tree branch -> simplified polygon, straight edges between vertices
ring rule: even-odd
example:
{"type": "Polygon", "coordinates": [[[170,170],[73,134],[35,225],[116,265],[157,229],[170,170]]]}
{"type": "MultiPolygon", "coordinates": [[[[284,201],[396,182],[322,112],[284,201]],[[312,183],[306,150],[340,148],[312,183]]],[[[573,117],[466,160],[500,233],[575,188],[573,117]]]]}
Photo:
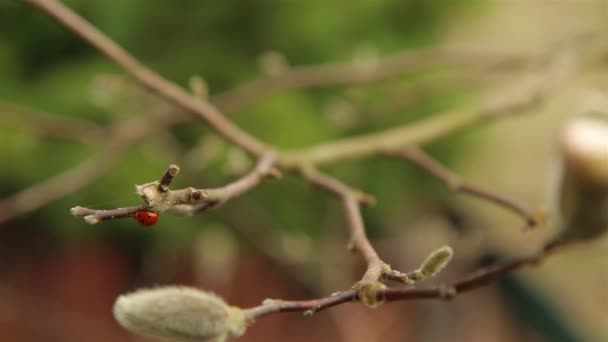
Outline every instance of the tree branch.
{"type": "Polygon", "coordinates": [[[20,105],[0,100],[0,124],[4,125],[9,124],[17,126],[41,136],[57,139],[66,140],[71,140],[85,144],[97,144],[103,142],[108,136],[108,130],[92,122],[75,118],[70,118],[54,115],[20,105]]]}
{"type": "Polygon", "coordinates": [[[127,154],[129,147],[162,128],[168,116],[164,114],[148,115],[137,117],[116,125],[106,143],[99,152],[83,162],[55,176],[33,185],[9,197],[0,200],[0,223],[32,211],[50,203],[66,195],[77,191],[88,185],[104,174],[123,159],[127,154]]]}
{"type": "Polygon", "coordinates": [[[407,146],[396,150],[388,150],[381,153],[381,155],[402,158],[411,162],[421,168],[447,186],[452,191],[470,195],[495,204],[513,212],[521,217],[525,220],[528,227],[533,227],[544,223],[544,218],[540,212],[533,212],[525,208],[519,204],[509,199],[503,197],[490,191],[465,182],[461,178],[429,155],[421,149],[415,146],[407,146]]]}
{"type": "Polygon", "coordinates": [[[215,106],[205,102],[190,94],[175,84],[165,79],[142,64],[117,44],[60,2],[53,0],[22,0],[26,3],[40,10],[53,18],[94,47],[119,66],[144,87],[157,93],[162,97],[172,102],[186,112],[194,115],[204,120],[219,134],[252,155],[259,157],[268,152],[268,148],[259,140],[240,129],[224,117],[215,106]]]}
{"type": "Polygon", "coordinates": [[[170,165],[167,171],[160,181],[156,181],[136,186],[137,192],[143,200],[144,204],[137,206],[107,210],[90,209],[78,206],[71,209],[71,214],[78,217],[83,217],[87,223],[92,224],[107,220],[134,216],[137,211],[144,210],[149,210],[157,212],[163,212],[168,211],[174,214],[189,215],[212,208],[217,208],[230,200],[243,194],[258,185],[265,179],[270,177],[274,178],[278,177],[273,166],[276,157],[268,154],[261,159],[253,170],[241,178],[222,187],[209,189],[197,189],[192,187],[174,190],[169,189],[169,179],[174,177],[179,169],[178,165],[170,165]]]}
{"type": "Polygon", "coordinates": [[[539,105],[561,85],[566,82],[578,65],[569,51],[560,51],[553,59],[548,68],[541,73],[532,75],[501,89],[491,93],[479,104],[470,105],[466,108],[450,111],[410,124],[379,132],[337,140],[298,150],[283,152],[280,162],[283,167],[289,169],[298,167],[303,163],[308,163],[316,166],[378,154],[383,151],[397,149],[407,146],[419,146],[450,134],[458,130],[491,120],[513,114],[520,114],[539,105]]]}
{"type": "MultiPolygon", "coordinates": [[[[460,294],[488,285],[500,278],[505,276],[524,267],[537,265],[549,254],[549,250],[544,249],[540,254],[494,265],[478,269],[472,273],[452,283],[427,288],[395,287],[378,289],[376,293],[376,300],[380,302],[388,302],[402,300],[431,299],[438,299],[449,300],[460,294]]],[[[250,322],[267,315],[282,312],[302,312],[310,314],[338,305],[349,302],[362,301],[356,290],[344,290],[327,297],[303,301],[265,300],[263,304],[246,310],[246,316],[250,322]]]]}
{"type": "Polygon", "coordinates": [[[486,73],[489,69],[520,66],[532,58],[506,51],[465,51],[447,48],[432,48],[398,53],[393,55],[362,62],[331,63],[318,65],[290,67],[276,75],[255,80],[245,83],[229,91],[214,97],[212,102],[219,108],[226,112],[232,112],[241,109],[254,102],[269,96],[279,91],[289,89],[297,89],[343,85],[359,85],[372,83],[406,74],[419,72],[433,68],[449,66],[471,66],[482,69],[486,73]]]}

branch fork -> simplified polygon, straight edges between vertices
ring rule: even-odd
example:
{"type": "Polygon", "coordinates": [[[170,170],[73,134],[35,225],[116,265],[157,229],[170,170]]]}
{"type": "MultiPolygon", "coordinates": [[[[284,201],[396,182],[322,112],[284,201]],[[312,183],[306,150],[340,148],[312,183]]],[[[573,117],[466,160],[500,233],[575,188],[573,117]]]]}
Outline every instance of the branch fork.
{"type": "Polygon", "coordinates": [[[143,205],[107,210],[90,209],[78,206],[69,210],[73,216],[82,217],[88,224],[94,224],[103,221],[134,216],[138,211],[145,210],[157,212],[167,212],[178,215],[190,215],[218,207],[230,200],[252,189],[267,179],[275,179],[281,175],[273,166],[276,159],[275,154],[268,154],[261,159],[253,170],[241,178],[222,187],[206,189],[188,188],[172,190],[168,187],[179,171],[179,167],[174,164],[170,165],[160,181],[155,181],[136,186],[136,192],[142,200],[143,205]]]}

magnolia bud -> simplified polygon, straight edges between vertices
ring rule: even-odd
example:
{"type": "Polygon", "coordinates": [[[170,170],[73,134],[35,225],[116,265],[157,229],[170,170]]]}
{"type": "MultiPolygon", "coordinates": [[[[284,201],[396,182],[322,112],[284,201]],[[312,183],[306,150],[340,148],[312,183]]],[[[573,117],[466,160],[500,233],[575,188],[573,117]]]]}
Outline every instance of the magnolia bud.
{"type": "Polygon", "coordinates": [[[453,251],[451,247],[447,246],[444,246],[434,251],[428,256],[419,269],[420,272],[424,278],[433,277],[447,265],[451,259],[453,255],[453,251]]]}
{"type": "Polygon", "coordinates": [[[558,236],[549,246],[553,246],[571,242],[596,238],[608,229],[608,114],[589,114],[575,119],[567,124],[561,136],[561,176],[559,180],[558,217],[561,230],[558,236]]]}
{"type": "Polygon", "coordinates": [[[361,302],[365,305],[370,308],[375,308],[383,304],[382,300],[378,298],[378,292],[386,288],[386,286],[378,281],[371,281],[363,280],[355,284],[354,289],[357,290],[357,294],[361,302]]]}
{"type": "Polygon", "coordinates": [[[218,296],[192,288],[182,287],[158,287],[160,288],[144,289],[118,297],[114,305],[114,315],[117,321],[129,331],[147,336],[176,341],[193,342],[223,342],[229,337],[236,337],[242,335],[246,329],[247,323],[243,311],[239,308],[229,306],[218,296]]]}

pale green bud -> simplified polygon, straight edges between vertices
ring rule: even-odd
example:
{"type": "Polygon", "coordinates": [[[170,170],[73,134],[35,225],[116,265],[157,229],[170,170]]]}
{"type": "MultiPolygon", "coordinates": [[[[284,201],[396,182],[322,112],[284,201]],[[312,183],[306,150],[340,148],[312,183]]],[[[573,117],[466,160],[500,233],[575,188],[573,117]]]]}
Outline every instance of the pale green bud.
{"type": "Polygon", "coordinates": [[[438,273],[448,264],[451,259],[453,255],[453,251],[451,247],[447,246],[444,246],[432,252],[425,260],[422,264],[418,271],[425,278],[434,276],[438,273]]]}
{"type": "Polygon", "coordinates": [[[229,337],[236,337],[243,334],[247,326],[247,322],[241,309],[227,305],[221,298],[211,293],[201,291],[193,288],[169,286],[149,289],[142,289],[135,292],[118,297],[114,305],[114,315],[117,321],[125,328],[134,333],[166,340],[188,342],[223,342],[229,337]]]}

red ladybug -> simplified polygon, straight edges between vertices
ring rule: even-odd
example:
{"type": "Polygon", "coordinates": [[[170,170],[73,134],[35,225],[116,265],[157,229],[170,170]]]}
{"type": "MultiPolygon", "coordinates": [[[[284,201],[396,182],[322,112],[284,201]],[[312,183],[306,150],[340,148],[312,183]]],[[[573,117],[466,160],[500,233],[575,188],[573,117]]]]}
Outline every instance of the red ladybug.
{"type": "Polygon", "coordinates": [[[145,226],[149,226],[153,225],[157,223],[159,219],[159,215],[157,213],[150,211],[139,211],[135,213],[135,218],[140,225],[145,226]]]}

